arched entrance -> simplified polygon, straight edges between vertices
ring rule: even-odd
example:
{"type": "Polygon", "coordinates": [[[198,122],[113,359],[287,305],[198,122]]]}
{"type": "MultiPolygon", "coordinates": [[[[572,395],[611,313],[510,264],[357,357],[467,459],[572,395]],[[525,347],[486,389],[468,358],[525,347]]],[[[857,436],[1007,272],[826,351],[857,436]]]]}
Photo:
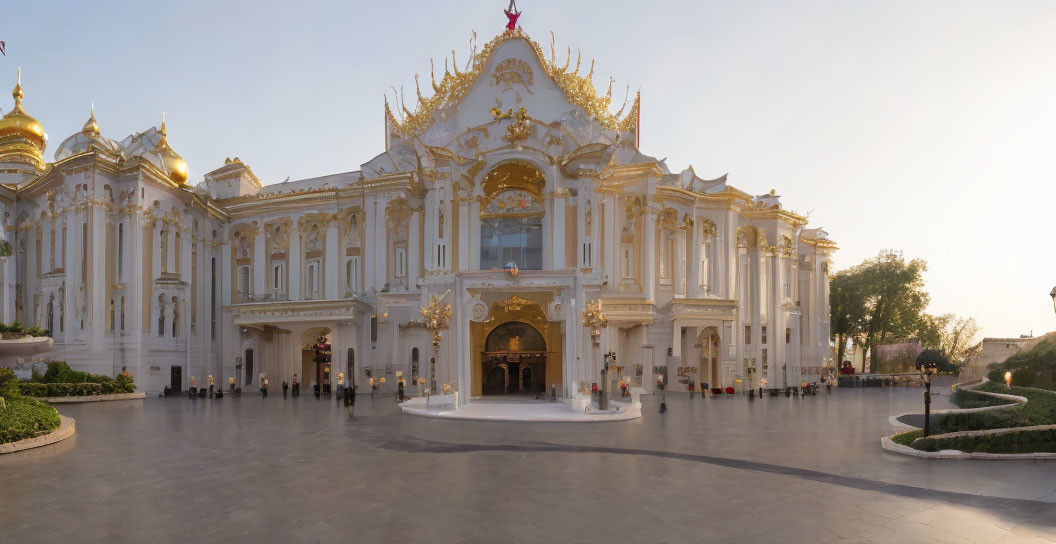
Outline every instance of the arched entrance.
{"type": "Polygon", "coordinates": [[[719,349],[720,345],[718,332],[716,327],[707,327],[701,331],[698,337],[698,343],[700,346],[700,353],[699,374],[701,382],[708,383],[710,387],[722,387],[721,377],[719,370],[719,349]]]}
{"type": "Polygon", "coordinates": [[[483,395],[536,394],[554,384],[559,392],[563,390],[563,354],[564,334],[562,321],[550,321],[543,309],[550,304],[551,294],[543,292],[532,292],[519,295],[508,294],[495,302],[496,294],[486,294],[481,298],[490,299],[491,307],[486,319],[470,322],[470,395],[474,397],[483,395]]]}
{"type": "Polygon", "coordinates": [[[331,378],[331,329],[327,327],[314,327],[306,330],[301,334],[301,351],[300,380],[302,387],[307,389],[308,393],[312,393],[315,385],[319,385],[321,393],[328,391],[331,378]]]}
{"type": "Polygon", "coordinates": [[[546,341],[538,330],[528,323],[517,321],[509,321],[498,326],[490,332],[486,339],[484,352],[482,356],[482,395],[516,394],[534,395],[545,388],[545,373],[547,356],[546,341]]]}

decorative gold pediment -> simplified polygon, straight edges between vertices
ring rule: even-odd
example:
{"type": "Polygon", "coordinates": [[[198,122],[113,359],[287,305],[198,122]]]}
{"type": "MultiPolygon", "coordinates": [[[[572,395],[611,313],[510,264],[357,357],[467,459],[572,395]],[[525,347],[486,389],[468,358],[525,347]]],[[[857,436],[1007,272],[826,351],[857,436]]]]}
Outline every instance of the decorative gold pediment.
{"type": "Polygon", "coordinates": [[[503,308],[506,311],[519,311],[530,306],[538,306],[538,304],[529,300],[524,299],[515,295],[505,301],[497,303],[499,307],[503,308]]]}
{"type": "MultiPolygon", "coordinates": [[[[564,66],[558,66],[552,42],[550,58],[546,58],[539,44],[533,41],[520,28],[499,35],[493,39],[471,58],[468,71],[460,72],[452,50],[452,72],[448,70],[447,58],[444,62],[444,75],[438,84],[431,69],[433,95],[429,97],[422,96],[416,75],[417,107],[412,111],[402,104],[398,105],[404,116],[399,120],[393,115],[386,98],[385,105],[385,115],[387,122],[397,135],[408,138],[420,135],[432,125],[435,111],[457,104],[468,94],[478,80],[484,76],[494,53],[502,43],[512,40],[522,40],[535,55],[535,60],[545,73],[559,87],[569,103],[582,109],[605,128],[637,132],[640,92],[636,97],[627,115],[621,118],[624,108],[614,114],[608,110],[612,102],[611,81],[608,90],[604,95],[599,95],[593,84],[593,61],[587,75],[581,75],[579,58],[574,69],[570,71],[570,48],[564,66]]],[[[492,85],[520,83],[525,80],[531,86],[536,77],[525,60],[510,58],[498,63],[491,74],[492,85]]]]}

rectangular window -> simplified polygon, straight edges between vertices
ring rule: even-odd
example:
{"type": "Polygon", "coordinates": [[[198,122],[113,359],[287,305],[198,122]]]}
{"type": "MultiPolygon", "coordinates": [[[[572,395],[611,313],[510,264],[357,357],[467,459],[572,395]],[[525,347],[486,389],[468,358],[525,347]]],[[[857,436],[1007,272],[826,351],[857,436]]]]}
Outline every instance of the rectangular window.
{"type": "Polygon", "coordinates": [[[762,327],[761,325],[761,343],[765,345],[767,342],[767,326],[763,325],[762,327]]]}
{"type": "Polygon", "coordinates": [[[283,267],[281,264],[273,265],[273,290],[282,290],[283,284],[283,267]]]}
{"type": "Polygon", "coordinates": [[[744,327],[744,345],[751,345],[751,325],[747,323],[744,327]]]}
{"type": "Polygon", "coordinates": [[[786,344],[790,343],[791,341],[791,329],[787,327],[785,332],[786,334],[786,344]]]}
{"type": "Polygon", "coordinates": [[[355,256],[350,258],[346,265],[346,288],[349,292],[354,293],[358,292],[359,260],[359,256],[355,256]]]}
{"type": "Polygon", "coordinates": [[[628,279],[633,278],[634,275],[633,270],[633,248],[631,244],[627,243],[622,244],[622,277],[628,279]]]}
{"type": "Polygon", "coordinates": [[[395,277],[400,278],[406,277],[406,269],[407,249],[402,247],[396,248],[395,255],[395,277]]]}
{"type": "Polygon", "coordinates": [[[762,364],[764,369],[766,369],[768,364],[768,351],[765,347],[761,352],[762,360],[762,364]]]}

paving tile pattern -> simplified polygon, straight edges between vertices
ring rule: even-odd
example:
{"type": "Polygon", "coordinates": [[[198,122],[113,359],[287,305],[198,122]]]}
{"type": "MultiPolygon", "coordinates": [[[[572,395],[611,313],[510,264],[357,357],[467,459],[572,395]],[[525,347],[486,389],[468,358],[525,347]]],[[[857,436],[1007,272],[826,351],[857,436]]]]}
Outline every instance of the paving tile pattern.
{"type": "MultiPolygon", "coordinates": [[[[334,400],[249,396],[210,401],[181,398],[60,406],[60,412],[77,419],[78,434],[56,445],[0,457],[0,544],[47,542],[607,542],[743,542],[1056,543],[1056,461],[938,461],[905,457],[880,450],[879,437],[894,432],[887,417],[916,409],[921,400],[920,389],[841,389],[818,397],[709,399],[668,393],[668,413],[659,414],[653,398],[643,396],[643,419],[590,424],[453,421],[400,415],[393,398],[359,397],[353,418],[334,400]]],[[[950,407],[945,395],[938,395],[933,407],[950,407]]]]}

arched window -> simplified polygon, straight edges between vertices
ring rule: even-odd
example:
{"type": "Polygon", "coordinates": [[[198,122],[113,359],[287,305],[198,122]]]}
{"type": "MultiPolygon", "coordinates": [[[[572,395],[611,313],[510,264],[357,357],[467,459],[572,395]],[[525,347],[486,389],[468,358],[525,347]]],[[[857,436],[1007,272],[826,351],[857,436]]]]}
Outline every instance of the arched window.
{"type": "Polygon", "coordinates": [[[514,265],[521,269],[538,270],[542,268],[542,253],[543,247],[542,224],[544,211],[542,206],[531,193],[520,190],[508,190],[495,195],[485,208],[481,215],[481,254],[480,265],[481,269],[499,269],[514,265]]]}

